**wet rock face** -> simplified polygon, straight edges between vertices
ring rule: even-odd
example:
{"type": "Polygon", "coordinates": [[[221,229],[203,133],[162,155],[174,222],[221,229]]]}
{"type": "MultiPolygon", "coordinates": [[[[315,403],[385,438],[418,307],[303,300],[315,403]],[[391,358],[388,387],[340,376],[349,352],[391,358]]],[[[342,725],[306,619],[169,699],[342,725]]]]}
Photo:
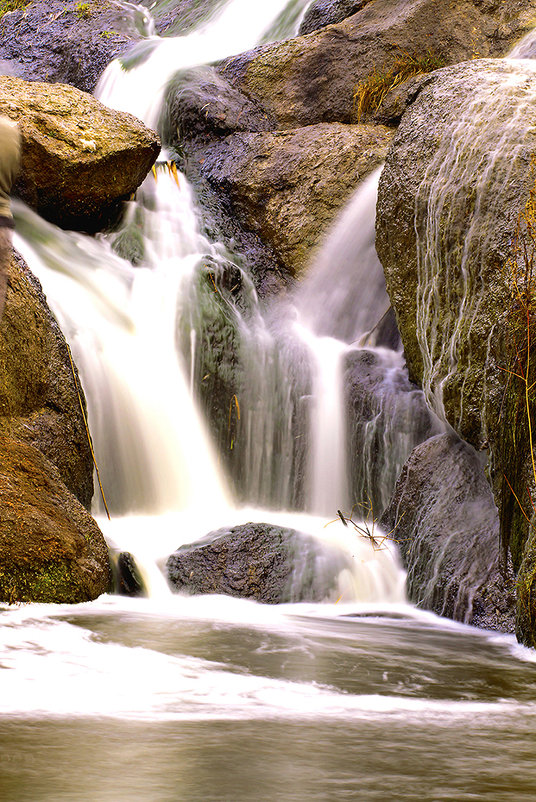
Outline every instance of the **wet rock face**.
{"type": "Polygon", "coordinates": [[[408,572],[407,589],[410,600],[443,616],[484,628],[513,632],[515,616],[515,581],[510,567],[502,566],[497,510],[480,461],[472,448],[452,435],[443,434],[433,437],[415,448],[403,469],[390,504],[381,520],[381,525],[398,542],[401,555],[408,572]]]}
{"type": "Polygon", "coordinates": [[[226,529],[221,529],[208,535],[205,539],[179,548],[167,561],[168,579],[176,591],[194,594],[215,593],[250,599],[270,604],[305,601],[322,601],[334,591],[339,573],[348,564],[343,552],[323,546],[313,538],[293,530],[266,524],[250,523],[226,529]]]}
{"type": "Polygon", "coordinates": [[[0,435],[34,446],[58,469],[62,481],[73,495],[89,510],[93,493],[93,465],[80,404],[86,405],[75,367],[71,367],[65,340],[47,305],[40,285],[19,255],[15,253],[11,261],[4,312],[0,321],[0,435]]]}
{"type": "Polygon", "coordinates": [[[88,0],[83,2],[58,0],[36,0],[0,17],[0,71],[28,80],[70,84],[88,92],[93,92],[100,76],[109,62],[128,49],[133,42],[139,40],[140,36],[129,15],[120,9],[119,5],[107,0],[88,0]]]}
{"type": "Polygon", "coordinates": [[[299,273],[306,265],[314,248],[358,183],[382,162],[393,134],[383,126],[351,126],[334,124],[311,126],[287,132],[236,133],[214,144],[197,151],[201,164],[201,173],[211,186],[228,195],[233,210],[246,228],[254,232],[273,249],[280,263],[293,274],[299,273]]]}
{"type": "Polygon", "coordinates": [[[22,168],[13,192],[47,219],[64,227],[95,231],[104,225],[118,209],[121,201],[135,191],[149,170],[160,150],[158,136],[131,115],[110,110],[92,97],[72,87],[34,82],[29,83],[16,78],[0,77],[0,112],[19,123],[22,139],[22,168]]]}
{"type": "MultiPolygon", "coordinates": [[[[220,69],[228,80],[250,98],[263,106],[267,113],[276,119],[279,128],[292,128],[324,122],[356,122],[355,90],[359,83],[378,75],[386,75],[406,58],[433,55],[437,66],[459,62],[476,57],[503,56],[533,25],[536,1],[524,1],[483,3],[478,0],[461,0],[455,3],[439,3],[434,0],[374,0],[346,19],[309,34],[271,45],[262,46],[224,61],[220,69]]],[[[371,104],[369,112],[378,122],[398,122],[404,110],[408,92],[413,90],[412,79],[384,93],[383,104],[371,104]]],[[[424,73],[435,68],[424,66],[424,73]]]]}
{"type": "Polygon", "coordinates": [[[111,577],[106,543],[94,520],[64,485],[55,466],[44,457],[42,453],[32,446],[0,436],[0,601],[5,602],[75,603],[91,600],[109,590],[111,577]]]}
{"type": "Polygon", "coordinates": [[[167,116],[170,122],[168,134],[170,138],[177,137],[178,143],[201,139],[209,140],[238,131],[265,131],[273,127],[273,123],[262,108],[229,83],[213,66],[197,66],[179,72],[172,80],[166,92],[167,116]]]}
{"type": "Polygon", "coordinates": [[[349,461],[348,470],[353,495],[351,500],[362,505],[362,510],[372,506],[374,517],[378,517],[386,508],[403,465],[416,445],[442,430],[440,423],[427,406],[422,392],[409,381],[401,359],[397,362],[394,354],[379,349],[375,351],[361,349],[350,352],[346,360],[344,379],[348,422],[347,431],[349,461]]]}
{"type": "MultiPolygon", "coordinates": [[[[446,68],[424,80],[420,92],[403,120],[386,162],[379,187],[376,246],[385,271],[387,288],[396,313],[411,378],[421,385],[429,401],[460,435],[477,449],[490,449],[490,472],[503,542],[510,545],[515,571],[521,564],[529,530],[524,512],[532,510],[528,490],[534,487],[523,382],[508,372],[522,373],[527,351],[527,331],[515,284],[533,292],[526,279],[523,251],[513,252],[521,214],[525,213],[535,183],[531,165],[536,146],[536,134],[532,125],[536,85],[536,73],[530,62],[480,60],[446,68]]],[[[525,561],[525,571],[531,588],[535,578],[525,561]]],[[[529,397],[531,416],[535,402],[529,397]]]]}

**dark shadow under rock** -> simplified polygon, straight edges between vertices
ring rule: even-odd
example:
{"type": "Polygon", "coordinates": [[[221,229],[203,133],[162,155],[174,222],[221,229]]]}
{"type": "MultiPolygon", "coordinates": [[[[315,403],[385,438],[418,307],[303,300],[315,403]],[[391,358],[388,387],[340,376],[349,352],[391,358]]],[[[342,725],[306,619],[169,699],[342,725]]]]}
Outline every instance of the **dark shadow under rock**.
{"type": "Polygon", "coordinates": [[[384,529],[393,533],[408,572],[407,589],[410,600],[419,606],[458,621],[494,630],[513,632],[515,612],[515,582],[510,566],[502,566],[497,509],[480,460],[475,450],[452,434],[442,434],[429,439],[414,450],[403,469],[390,504],[380,522],[384,529]]]}
{"type": "Polygon", "coordinates": [[[175,591],[193,594],[223,594],[271,604],[307,601],[320,602],[336,592],[338,577],[341,571],[349,567],[349,557],[343,551],[320,542],[309,535],[265,523],[250,523],[229,528],[224,528],[211,533],[205,539],[181,547],[167,559],[168,578],[175,591]]]}

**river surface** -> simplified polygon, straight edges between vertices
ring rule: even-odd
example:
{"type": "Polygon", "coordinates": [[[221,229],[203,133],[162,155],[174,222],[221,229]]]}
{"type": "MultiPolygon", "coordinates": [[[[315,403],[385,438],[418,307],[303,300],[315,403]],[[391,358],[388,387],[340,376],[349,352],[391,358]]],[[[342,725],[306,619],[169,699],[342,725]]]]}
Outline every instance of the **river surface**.
{"type": "MultiPolygon", "coordinates": [[[[219,459],[194,399],[196,331],[192,323],[190,359],[177,351],[177,321],[192,305],[192,288],[203,262],[222,263],[222,248],[204,235],[189,182],[160,171],[157,184],[150,176],[126,211],[126,224],[135,220],[145,247],[144,263],[135,267],[112,250],[114,234],[93,238],[56,229],[19,204],[15,208],[18,230],[15,243],[39,278],[75,355],[88,401],[90,426],[113,519],[97,518],[112,548],[134,553],[150,596],[136,599],[110,595],[79,606],[0,605],[0,799],[9,802],[159,802],[361,800],[481,800],[519,802],[536,799],[536,656],[508,635],[478,631],[407,605],[394,532],[385,537],[370,519],[344,529],[336,510],[351,518],[345,447],[348,439],[338,365],[385,310],[386,295],[373,241],[376,176],[363,184],[349,204],[308,281],[286,302],[291,318],[276,332],[268,325],[251,289],[248,316],[231,309],[241,333],[240,357],[250,372],[249,395],[240,399],[245,428],[243,504],[219,459]],[[219,596],[172,595],[162,573],[163,561],[174,549],[218,528],[254,520],[294,527],[344,551],[346,562],[324,604],[267,605],[219,596]],[[309,478],[298,491],[289,480],[296,434],[289,422],[299,417],[300,404],[312,412],[301,421],[309,478]],[[281,343],[297,354],[300,369],[310,360],[311,388],[296,367],[281,358],[281,343]]],[[[220,58],[274,38],[294,34],[306,2],[226,0],[188,36],[162,41],[153,35],[151,57],[130,72],[113,63],[99,85],[101,99],[155,124],[166,83],[177,69],[220,58]]],[[[405,370],[400,352],[367,345],[367,354],[384,373],[377,409],[363,435],[362,497],[389,498],[394,478],[424,429],[411,410],[419,391],[399,392],[405,370]]]]}
{"type": "Polygon", "coordinates": [[[40,607],[2,608],[2,682],[0,732],[1,755],[0,798],[23,802],[48,801],[205,800],[296,800],[533,800],[536,794],[534,731],[536,724],[536,667],[532,653],[517,646],[512,638],[466,628],[403,605],[298,605],[275,608],[223,597],[173,598],[171,602],[104,597],[94,603],[68,608],[40,607]]]}

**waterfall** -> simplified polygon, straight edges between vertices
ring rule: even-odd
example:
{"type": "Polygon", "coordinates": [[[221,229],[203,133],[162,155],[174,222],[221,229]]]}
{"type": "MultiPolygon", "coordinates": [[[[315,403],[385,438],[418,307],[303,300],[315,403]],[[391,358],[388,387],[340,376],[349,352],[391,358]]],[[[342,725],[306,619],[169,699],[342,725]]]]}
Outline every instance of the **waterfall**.
{"type": "MultiPolygon", "coordinates": [[[[383,274],[374,249],[374,218],[378,173],[363,182],[317,256],[306,281],[263,311],[241,260],[203,234],[187,178],[158,167],[128,204],[119,229],[93,238],[56,229],[19,204],[15,208],[18,226],[16,244],[43,282],[49,300],[72,347],[88,400],[89,420],[112,521],[99,520],[105,532],[120,548],[132,550],[145,566],[148,585],[166,591],[153,569],[155,560],[225,524],[269,520],[326,538],[339,538],[333,525],[324,533],[325,519],[311,518],[311,513],[337,519],[337,509],[349,516],[352,504],[372,503],[379,515],[405,457],[434,426],[410,415],[408,400],[418,394],[405,377],[395,326],[389,320],[383,274]],[[356,422],[355,381],[362,382],[362,417],[356,422]],[[404,414],[404,435],[397,446],[396,430],[404,414]],[[240,303],[235,303],[232,287],[241,286],[240,303]],[[193,387],[204,412],[191,396],[193,387]]],[[[109,106],[126,109],[154,126],[167,80],[180,68],[228,55],[253,45],[287,6],[280,0],[256,8],[244,0],[229,0],[204,24],[187,36],[164,40],[149,36],[150,54],[109,65],[96,92],[109,106]]],[[[354,565],[352,581],[341,575],[340,596],[403,599],[401,574],[389,543],[378,546],[356,530],[343,538],[354,565]]]]}

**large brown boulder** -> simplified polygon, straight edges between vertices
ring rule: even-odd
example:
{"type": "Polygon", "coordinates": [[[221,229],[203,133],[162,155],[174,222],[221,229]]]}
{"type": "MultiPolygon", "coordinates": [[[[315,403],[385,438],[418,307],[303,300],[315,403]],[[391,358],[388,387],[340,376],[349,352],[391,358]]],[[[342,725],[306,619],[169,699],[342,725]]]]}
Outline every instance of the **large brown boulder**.
{"type": "Polygon", "coordinates": [[[335,124],[310,126],[287,132],[236,133],[198,152],[202,174],[212,186],[230,197],[233,210],[245,227],[254,232],[273,249],[281,264],[293,274],[299,273],[308,263],[311,253],[359,182],[384,160],[392,135],[391,130],[381,126],[335,124]]]}
{"type": "Polygon", "coordinates": [[[373,92],[367,108],[378,121],[397,121],[404,109],[406,95],[412,84],[411,75],[473,58],[504,56],[523,35],[533,27],[536,13],[536,0],[488,0],[457,0],[453,3],[434,0],[376,0],[365,4],[358,12],[338,23],[324,27],[307,35],[260,47],[224,61],[219,68],[227,79],[252,99],[261,104],[282,128],[293,128],[321,122],[352,122],[356,120],[355,92],[359,84],[364,82],[373,92]]]}
{"type": "MultiPolygon", "coordinates": [[[[532,541],[535,530],[527,525],[533,509],[528,490],[535,485],[526,402],[534,416],[533,370],[536,357],[532,335],[528,337],[525,299],[529,299],[529,330],[535,330],[532,318],[533,278],[530,265],[534,248],[535,180],[533,164],[536,142],[533,114],[536,91],[536,72],[530,62],[502,60],[476,60],[440,70],[423,80],[420,92],[403,119],[388,156],[379,186],[376,247],[384,268],[387,289],[397,317],[411,379],[421,385],[430,404],[466,440],[478,450],[489,450],[489,469],[499,515],[503,543],[510,545],[515,571],[521,567],[528,535],[532,541]],[[529,375],[526,387],[522,375],[529,375]]],[[[530,595],[536,581],[536,564],[528,556],[523,563],[521,587],[530,595]]],[[[521,638],[536,643],[536,625],[534,615],[530,626],[523,624],[521,638]]]]}
{"type": "Polygon", "coordinates": [[[65,487],[56,468],[36,448],[0,436],[0,602],[74,603],[90,600],[109,590],[111,578],[107,546],[101,533],[91,516],[65,487]]]}
{"type": "Polygon", "coordinates": [[[0,436],[24,442],[37,448],[55,465],[65,486],[89,509],[93,492],[93,465],[81,407],[85,402],[76,371],[71,365],[64,337],[48,307],[40,285],[19,255],[15,253],[11,261],[4,312],[0,321],[0,436]]]}
{"type": "Polygon", "coordinates": [[[93,232],[105,224],[119,207],[122,200],[129,197],[141,183],[157,157],[160,147],[157,135],[131,115],[108,109],[93,97],[70,86],[23,81],[12,77],[0,76],[0,113],[18,122],[22,133],[22,169],[13,192],[47,219],[66,228],[79,228],[93,232]]]}

